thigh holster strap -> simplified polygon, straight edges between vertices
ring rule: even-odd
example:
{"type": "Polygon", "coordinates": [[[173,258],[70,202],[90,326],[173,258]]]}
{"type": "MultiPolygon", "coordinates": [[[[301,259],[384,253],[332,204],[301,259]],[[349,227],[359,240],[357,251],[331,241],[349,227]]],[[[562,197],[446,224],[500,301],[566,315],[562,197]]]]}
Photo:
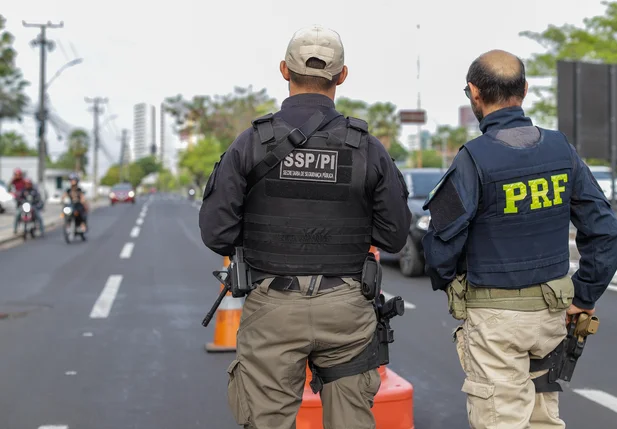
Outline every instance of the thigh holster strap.
{"type": "Polygon", "coordinates": [[[341,378],[361,374],[379,367],[379,355],[378,351],[379,345],[377,335],[374,335],[370,344],[359,354],[347,362],[332,367],[324,368],[314,365],[309,356],[309,365],[312,375],[312,379],[310,383],[311,390],[315,394],[321,391],[324,384],[332,382],[341,378]]]}

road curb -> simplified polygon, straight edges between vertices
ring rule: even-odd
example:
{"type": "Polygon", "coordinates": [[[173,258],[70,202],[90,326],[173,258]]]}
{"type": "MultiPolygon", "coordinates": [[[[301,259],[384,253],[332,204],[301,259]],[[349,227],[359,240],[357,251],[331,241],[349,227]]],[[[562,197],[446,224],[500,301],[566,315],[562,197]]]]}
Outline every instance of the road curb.
{"type": "MultiPolygon", "coordinates": [[[[48,231],[52,231],[56,229],[63,223],[63,219],[59,213],[57,218],[52,220],[45,224],[45,233],[47,234],[48,231]]],[[[23,235],[19,234],[20,235],[14,235],[4,238],[0,238],[0,246],[20,240],[24,241],[23,240],[23,235]]],[[[93,212],[103,207],[108,206],[104,203],[98,204],[94,203],[91,212],[93,212]]]]}

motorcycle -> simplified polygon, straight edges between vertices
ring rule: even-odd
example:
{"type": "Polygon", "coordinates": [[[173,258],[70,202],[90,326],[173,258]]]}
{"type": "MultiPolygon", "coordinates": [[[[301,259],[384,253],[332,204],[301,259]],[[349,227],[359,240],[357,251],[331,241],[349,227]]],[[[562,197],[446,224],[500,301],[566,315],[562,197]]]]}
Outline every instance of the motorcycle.
{"type": "Polygon", "coordinates": [[[188,197],[189,201],[193,201],[195,197],[195,190],[191,188],[188,192],[188,197]]]}
{"type": "Polygon", "coordinates": [[[86,241],[86,237],[85,234],[81,228],[82,225],[81,218],[79,211],[75,208],[71,201],[67,198],[64,202],[64,205],[62,215],[64,218],[64,238],[67,244],[69,244],[74,241],[76,236],[80,237],[82,241],[86,241]]]}
{"type": "Polygon", "coordinates": [[[21,206],[20,223],[23,224],[24,231],[23,235],[23,239],[26,240],[29,234],[33,238],[35,238],[35,232],[37,228],[36,222],[36,218],[34,214],[35,207],[33,206],[31,198],[28,198],[21,206]]]}

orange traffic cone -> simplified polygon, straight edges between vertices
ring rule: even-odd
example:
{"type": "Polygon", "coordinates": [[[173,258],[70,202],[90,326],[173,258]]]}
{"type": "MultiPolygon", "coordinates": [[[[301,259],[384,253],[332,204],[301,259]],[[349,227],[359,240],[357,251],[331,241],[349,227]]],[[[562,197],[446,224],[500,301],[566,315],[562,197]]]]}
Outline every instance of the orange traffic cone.
{"type": "MultiPolygon", "coordinates": [[[[374,400],[372,411],[376,421],[376,429],[414,429],[413,412],[413,386],[394,372],[383,366],[378,368],[381,379],[381,386],[374,400]]],[[[312,378],[307,366],[307,373],[302,402],[296,421],[296,429],[323,429],[323,413],[321,401],[319,394],[313,394],[309,384],[312,378]]]]}
{"type": "MultiPolygon", "coordinates": [[[[244,298],[236,298],[232,297],[231,292],[228,292],[221,302],[216,314],[214,334],[214,341],[205,345],[206,352],[232,352],[236,350],[236,336],[240,323],[244,298]]],[[[226,270],[230,263],[229,257],[225,257],[223,270],[226,270]]],[[[224,288],[224,284],[220,284],[221,292],[224,288]]]]}
{"type": "MultiPolygon", "coordinates": [[[[381,386],[374,400],[372,411],[376,421],[376,429],[414,429],[413,412],[413,386],[407,381],[392,371],[381,365],[378,369],[381,379],[381,386]]],[[[307,364],[307,372],[303,395],[303,400],[296,421],[296,429],[323,429],[323,413],[321,401],[319,394],[313,394],[309,384],[312,379],[311,373],[307,364]]],[[[370,250],[375,255],[376,261],[380,260],[379,250],[372,246],[370,250]]]]}

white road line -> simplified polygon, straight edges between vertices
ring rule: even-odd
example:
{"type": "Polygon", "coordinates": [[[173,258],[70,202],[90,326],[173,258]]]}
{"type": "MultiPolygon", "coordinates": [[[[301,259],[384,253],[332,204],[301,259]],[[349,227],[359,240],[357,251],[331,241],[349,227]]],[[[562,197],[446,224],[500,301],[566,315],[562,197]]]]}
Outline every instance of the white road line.
{"type": "Polygon", "coordinates": [[[576,246],[576,242],[575,239],[570,239],[569,242],[569,246],[576,246]]]}
{"type": "Polygon", "coordinates": [[[117,294],[119,288],[123,278],[123,275],[111,275],[108,279],[105,286],[102,291],[101,294],[95,303],[90,314],[90,318],[107,318],[117,294]]]}
{"type": "Polygon", "coordinates": [[[69,429],[69,427],[65,425],[47,425],[43,426],[41,426],[37,429],[69,429]]]}
{"type": "Polygon", "coordinates": [[[617,413],[617,397],[616,397],[605,392],[599,390],[587,389],[573,389],[574,392],[613,411],[617,413]]]}
{"type": "Polygon", "coordinates": [[[617,286],[609,285],[607,289],[611,291],[617,292],[617,286]]]}
{"type": "Polygon", "coordinates": [[[120,258],[123,259],[128,259],[131,257],[134,247],[134,243],[130,242],[127,243],[126,242],[120,254],[120,258]]]}
{"type": "Polygon", "coordinates": [[[142,225],[144,221],[144,219],[143,218],[139,218],[136,220],[136,224],[138,225],[142,225]]]}
{"type": "Polygon", "coordinates": [[[130,235],[131,238],[137,238],[139,235],[140,231],[140,227],[136,226],[132,228],[130,235]]]}
{"type": "MultiPolygon", "coordinates": [[[[416,308],[416,306],[412,303],[409,301],[404,301],[404,307],[407,309],[411,310],[416,308]]],[[[394,295],[388,293],[383,291],[381,292],[384,296],[385,299],[388,300],[394,297],[394,295]]]]}

